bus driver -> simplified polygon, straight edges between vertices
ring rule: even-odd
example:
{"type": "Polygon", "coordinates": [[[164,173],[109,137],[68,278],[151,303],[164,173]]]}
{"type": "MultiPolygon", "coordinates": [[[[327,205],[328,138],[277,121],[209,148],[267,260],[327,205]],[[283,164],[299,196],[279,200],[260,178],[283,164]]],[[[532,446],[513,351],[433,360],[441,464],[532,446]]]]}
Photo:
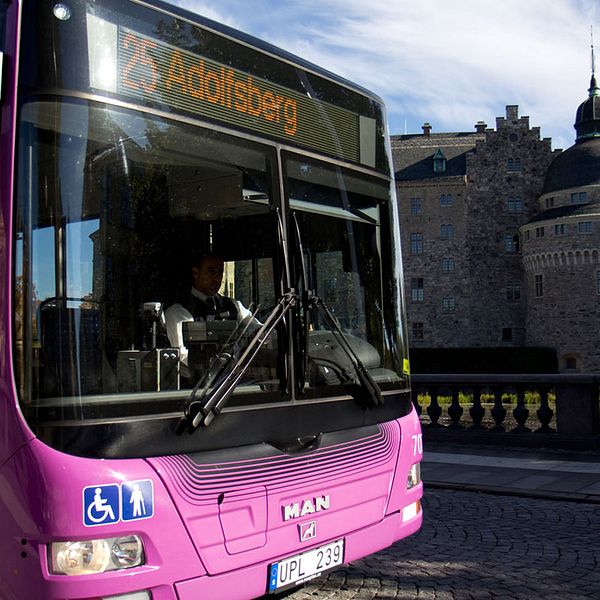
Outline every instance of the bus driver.
{"type": "Polygon", "coordinates": [[[171,346],[179,349],[182,366],[182,375],[188,376],[188,349],[184,346],[182,327],[182,322],[220,320],[235,320],[239,322],[252,318],[252,313],[240,302],[219,294],[224,272],[224,261],[222,257],[211,254],[201,256],[195,260],[191,270],[193,282],[189,298],[184,304],[177,303],[170,306],[165,313],[165,319],[167,335],[171,346]]]}

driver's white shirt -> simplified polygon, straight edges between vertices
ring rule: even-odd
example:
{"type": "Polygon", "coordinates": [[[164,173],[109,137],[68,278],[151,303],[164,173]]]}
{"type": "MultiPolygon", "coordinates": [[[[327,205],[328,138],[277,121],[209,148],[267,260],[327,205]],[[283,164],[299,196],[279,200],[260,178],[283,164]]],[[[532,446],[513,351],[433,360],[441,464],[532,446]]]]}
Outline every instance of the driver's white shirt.
{"type": "MultiPolygon", "coordinates": [[[[187,308],[177,303],[170,306],[165,313],[165,323],[167,335],[169,342],[173,348],[179,348],[180,360],[187,368],[188,351],[183,342],[182,323],[195,321],[193,317],[187,308]]],[[[237,321],[240,322],[252,316],[252,313],[239,301],[232,299],[230,300],[235,304],[237,311],[237,321]]],[[[192,286],[191,294],[203,301],[206,302],[209,297],[192,286]]]]}

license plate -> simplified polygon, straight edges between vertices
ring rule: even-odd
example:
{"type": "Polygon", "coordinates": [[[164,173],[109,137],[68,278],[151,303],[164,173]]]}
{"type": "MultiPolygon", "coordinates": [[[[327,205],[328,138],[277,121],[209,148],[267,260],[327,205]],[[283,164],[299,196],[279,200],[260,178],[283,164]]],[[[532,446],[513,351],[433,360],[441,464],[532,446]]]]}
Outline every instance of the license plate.
{"type": "Polygon", "coordinates": [[[343,564],[344,552],[344,540],[342,539],[304,553],[296,555],[273,564],[269,568],[269,592],[275,592],[287,587],[300,584],[317,577],[326,571],[343,564]]]}

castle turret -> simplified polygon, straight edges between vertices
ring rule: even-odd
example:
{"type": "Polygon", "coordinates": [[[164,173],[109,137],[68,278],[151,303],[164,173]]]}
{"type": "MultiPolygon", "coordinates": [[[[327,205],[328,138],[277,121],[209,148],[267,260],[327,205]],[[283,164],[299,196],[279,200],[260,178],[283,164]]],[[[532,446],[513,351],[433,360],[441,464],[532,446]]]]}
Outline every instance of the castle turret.
{"type": "Polygon", "coordinates": [[[600,372],[600,232],[600,90],[596,81],[592,47],[592,73],[588,98],[578,107],[574,126],[577,134],[575,144],[554,159],[547,172],[543,192],[538,202],[538,213],[525,225],[521,227],[523,265],[525,270],[527,308],[526,325],[528,346],[552,346],[557,349],[560,371],[573,370],[592,372],[600,372]]]}

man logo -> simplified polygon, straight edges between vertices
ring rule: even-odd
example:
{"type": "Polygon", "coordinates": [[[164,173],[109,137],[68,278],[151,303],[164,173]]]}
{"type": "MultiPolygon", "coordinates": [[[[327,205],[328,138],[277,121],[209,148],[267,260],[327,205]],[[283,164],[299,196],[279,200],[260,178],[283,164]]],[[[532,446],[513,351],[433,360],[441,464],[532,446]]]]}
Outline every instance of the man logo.
{"type": "Polygon", "coordinates": [[[303,517],[307,515],[326,510],[330,508],[330,498],[328,494],[310,499],[306,499],[300,502],[296,502],[282,507],[284,521],[297,518],[303,517]]]}
{"type": "Polygon", "coordinates": [[[316,521],[312,521],[307,523],[299,524],[300,541],[303,542],[316,538],[316,521]]]}

